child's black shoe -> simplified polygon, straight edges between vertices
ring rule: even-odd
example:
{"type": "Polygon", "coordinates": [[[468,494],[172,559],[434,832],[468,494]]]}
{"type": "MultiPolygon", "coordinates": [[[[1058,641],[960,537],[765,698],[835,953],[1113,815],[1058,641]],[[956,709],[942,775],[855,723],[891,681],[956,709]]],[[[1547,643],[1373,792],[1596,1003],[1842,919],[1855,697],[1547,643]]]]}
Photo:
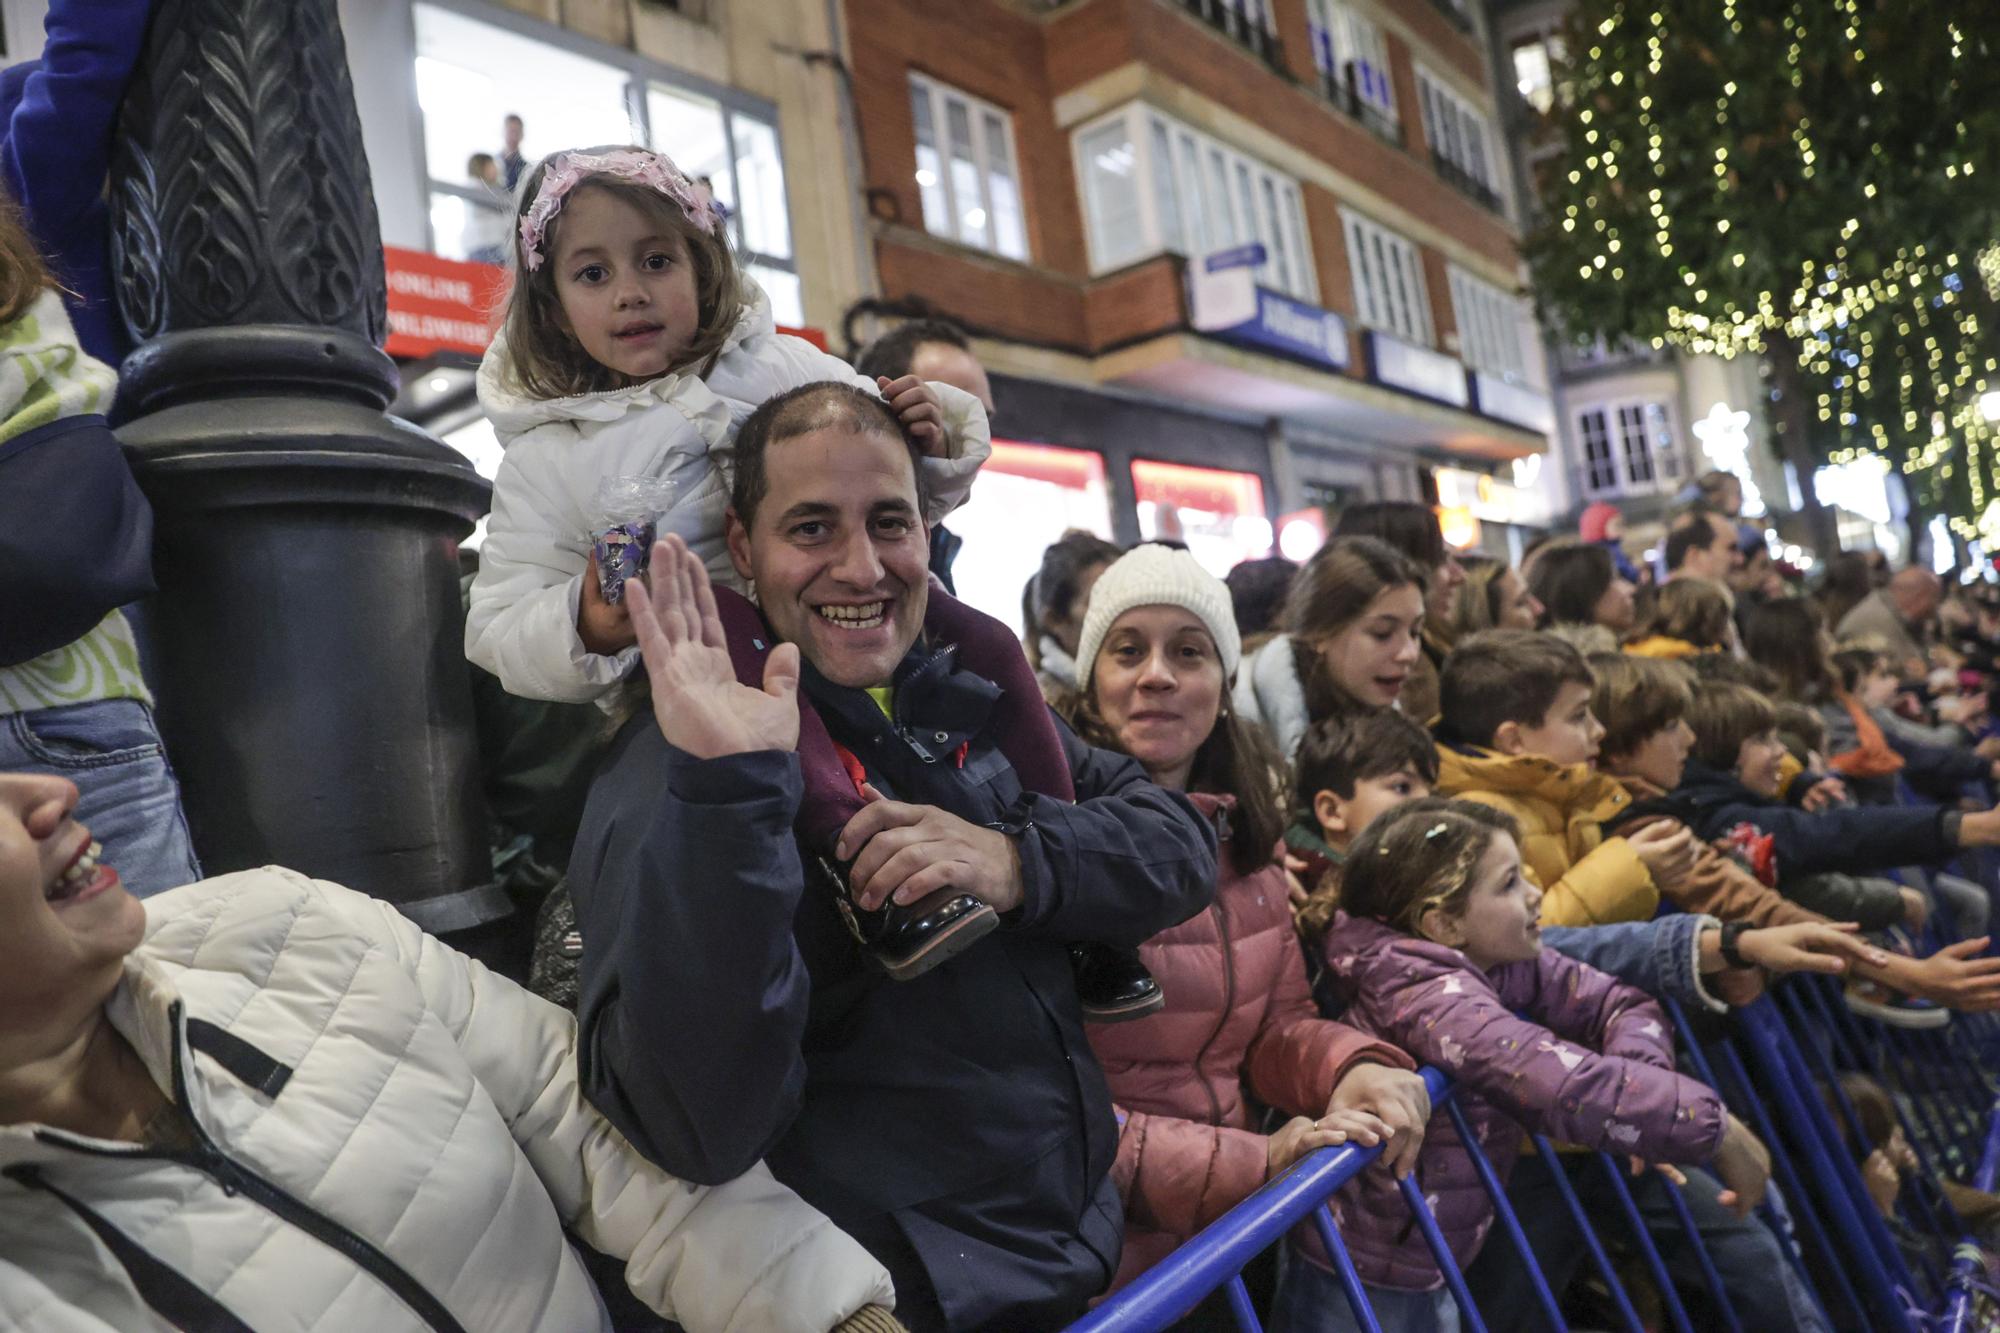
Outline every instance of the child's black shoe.
{"type": "Polygon", "coordinates": [[[1164,1005],[1164,991],[1141,960],[1136,949],[1095,943],[1071,944],[1070,953],[1078,996],[1086,1023],[1114,1023],[1139,1018],[1158,1010],[1164,1005]]]}
{"type": "Polygon", "coordinates": [[[860,908],[853,900],[843,867],[825,858],[815,858],[835,891],[835,904],[856,940],[872,955],[894,981],[908,981],[920,976],[970,947],[999,925],[999,917],[990,905],[958,889],[945,887],[908,906],[889,905],[873,910],[860,908]]]}

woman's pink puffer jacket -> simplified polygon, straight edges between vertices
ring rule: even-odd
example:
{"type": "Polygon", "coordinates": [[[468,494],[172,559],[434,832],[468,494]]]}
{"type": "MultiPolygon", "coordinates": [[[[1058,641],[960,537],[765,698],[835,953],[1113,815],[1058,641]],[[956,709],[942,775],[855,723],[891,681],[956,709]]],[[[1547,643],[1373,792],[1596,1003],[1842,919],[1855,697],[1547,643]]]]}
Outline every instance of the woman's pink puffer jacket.
{"type": "MultiPolygon", "coordinates": [[[[1126,1235],[1114,1291],[1266,1182],[1268,1140],[1256,1131],[1245,1093],[1290,1115],[1324,1115],[1336,1082],[1357,1062],[1413,1067],[1403,1052],[1319,1015],[1311,998],[1281,868],[1273,865],[1243,876],[1234,871],[1225,835],[1212,908],[1142,944],[1141,957],[1165,991],[1166,1008],[1141,1020],[1090,1028],[1090,1038],[1123,1121],[1114,1175],[1126,1204],[1126,1235]]],[[[1231,800],[1196,793],[1192,798],[1212,818],[1222,818],[1231,800]]]]}
{"type": "MultiPolygon", "coordinates": [[[[1456,949],[1398,932],[1380,922],[1338,914],[1325,940],[1326,956],[1350,1024],[1396,1044],[1455,1079],[1458,1101],[1494,1170],[1506,1180],[1528,1129],[1567,1143],[1657,1162],[1705,1164],[1719,1147],[1727,1122],[1722,1102],[1708,1087],[1674,1072],[1673,1040],[1660,1006],[1644,993],[1545,947],[1536,959],[1481,971],[1456,949]]],[[[1364,1284],[1405,1290],[1436,1289],[1443,1279],[1389,1172],[1374,1166],[1335,1196],[1334,1215],[1364,1284]]],[[[1417,1167],[1417,1181],[1458,1264],[1468,1263],[1485,1239],[1495,1214],[1448,1114],[1440,1109],[1430,1119],[1417,1167]]]]}

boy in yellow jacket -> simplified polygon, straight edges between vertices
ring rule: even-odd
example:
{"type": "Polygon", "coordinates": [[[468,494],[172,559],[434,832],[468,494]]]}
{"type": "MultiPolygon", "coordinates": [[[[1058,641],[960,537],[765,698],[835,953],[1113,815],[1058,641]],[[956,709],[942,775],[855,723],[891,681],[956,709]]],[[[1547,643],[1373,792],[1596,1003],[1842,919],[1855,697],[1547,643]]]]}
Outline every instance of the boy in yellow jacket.
{"type": "Polygon", "coordinates": [[[1540,918],[1543,925],[1582,926],[1648,919],[1659,905],[1659,882],[1675,883],[1692,868],[1694,844],[1686,827],[1648,826],[1627,837],[1604,838],[1601,826],[1631,802],[1621,785],[1594,764],[1604,729],[1590,710],[1595,679],[1579,651],[1552,635],[1524,630],[1496,630],[1473,636],[1459,645],[1445,663],[1440,685],[1438,794],[1482,803],[1511,815],[1520,826],[1523,870],[1544,889],[1540,918]]]}

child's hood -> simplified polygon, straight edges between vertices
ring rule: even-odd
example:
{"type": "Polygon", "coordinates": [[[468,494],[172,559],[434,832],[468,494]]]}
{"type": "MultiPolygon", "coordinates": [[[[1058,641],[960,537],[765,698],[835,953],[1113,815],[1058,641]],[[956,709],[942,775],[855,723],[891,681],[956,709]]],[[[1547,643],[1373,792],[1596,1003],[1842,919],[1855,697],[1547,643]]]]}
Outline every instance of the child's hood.
{"type": "MultiPolygon", "coordinates": [[[[476,380],[478,401],[503,445],[532,429],[551,422],[607,423],[666,402],[676,404],[707,433],[711,421],[725,435],[730,419],[726,403],[705,384],[696,366],[685,367],[648,381],[618,389],[547,399],[530,396],[521,388],[514,374],[514,360],[504,327],[496,333],[480,363],[476,380]]],[[[718,356],[730,355],[747,340],[772,334],[775,329],[767,296],[747,277],[744,281],[745,305],[718,356]]],[[[722,433],[709,443],[722,444],[722,433]]]]}
{"type": "Polygon", "coordinates": [[[1536,754],[1509,755],[1481,747],[1440,744],[1438,794],[1452,796],[1475,792],[1540,799],[1570,814],[1585,813],[1601,823],[1628,805],[1631,799],[1617,779],[1588,763],[1565,765],[1536,754]]]}

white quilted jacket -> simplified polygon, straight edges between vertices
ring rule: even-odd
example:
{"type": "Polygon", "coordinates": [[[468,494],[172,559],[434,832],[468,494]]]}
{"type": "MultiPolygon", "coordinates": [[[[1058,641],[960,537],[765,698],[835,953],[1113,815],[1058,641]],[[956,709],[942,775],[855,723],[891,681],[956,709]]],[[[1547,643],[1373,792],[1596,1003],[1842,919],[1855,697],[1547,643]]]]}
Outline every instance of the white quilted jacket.
{"type": "MultiPolygon", "coordinates": [[[[658,531],[681,535],[719,585],[742,590],[723,541],[729,479],[716,454],[733,446],[737,429],[761,403],[804,384],[832,380],[876,390],[874,383],[802,339],[776,333],[766,296],[746,279],[748,305],[706,378],[684,370],[626,388],[551,400],[527,397],[516,386],[505,336],[494,339],[477,372],[479,401],[504,448],[466,621],[466,655],[517,696],[569,702],[595,701],[625,676],[639,658],[636,647],[610,656],[587,653],[575,629],[583,577],[587,572],[600,481],[607,477],[641,476],[672,481],[677,489],[658,531]]],[[[945,419],[946,457],[925,460],[932,524],[962,503],[990,449],[989,426],[981,403],[953,386],[933,382],[945,419]]]]}
{"type": "Polygon", "coordinates": [[[579,1095],[572,1018],[425,934],[385,903],[269,867],[208,880],[148,900],[149,937],[130,959],[108,1016],[197,1126],[198,1149],[178,1155],[31,1126],[0,1128],[0,1328],[50,1333],[145,1333],[177,1327],[335,1333],[576,1332],[610,1327],[591,1282],[559,1228],[622,1260],[635,1294],[691,1331],[824,1331],[865,1305],[891,1303],[888,1275],[852,1240],[759,1167],[725,1186],[697,1188],[648,1165],[579,1095]]]}

